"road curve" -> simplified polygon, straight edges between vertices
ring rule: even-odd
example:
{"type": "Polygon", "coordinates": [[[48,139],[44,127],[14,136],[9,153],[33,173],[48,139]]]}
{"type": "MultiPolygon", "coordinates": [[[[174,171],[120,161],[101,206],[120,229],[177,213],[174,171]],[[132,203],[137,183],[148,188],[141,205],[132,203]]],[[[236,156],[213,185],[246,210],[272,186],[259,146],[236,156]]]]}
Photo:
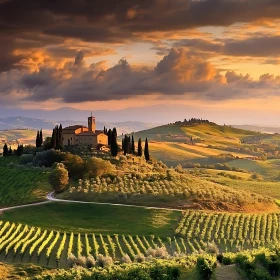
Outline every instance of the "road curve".
{"type": "Polygon", "coordinates": [[[54,192],[54,191],[50,193],[45,197],[50,201],[56,202],[75,203],[86,204],[105,205],[117,206],[126,207],[132,207],[146,209],[165,210],[181,212],[185,210],[171,208],[155,207],[151,207],[135,205],[123,204],[108,203],[104,202],[105,203],[97,202],[92,202],[80,201],[72,200],[60,199],[56,198],[53,196],[54,192]]]}
{"type": "Polygon", "coordinates": [[[0,213],[11,210],[21,208],[34,206],[41,205],[53,202],[75,203],[84,204],[105,205],[115,206],[128,207],[132,207],[146,209],[165,210],[182,212],[183,210],[171,208],[155,207],[139,206],[139,205],[119,204],[109,203],[103,202],[105,203],[97,202],[88,202],[84,201],[68,200],[55,198],[53,195],[54,195],[54,191],[49,193],[48,193],[46,197],[47,201],[40,202],[27,204],[9,207],[4,208],[0,209],[0,213]]]}

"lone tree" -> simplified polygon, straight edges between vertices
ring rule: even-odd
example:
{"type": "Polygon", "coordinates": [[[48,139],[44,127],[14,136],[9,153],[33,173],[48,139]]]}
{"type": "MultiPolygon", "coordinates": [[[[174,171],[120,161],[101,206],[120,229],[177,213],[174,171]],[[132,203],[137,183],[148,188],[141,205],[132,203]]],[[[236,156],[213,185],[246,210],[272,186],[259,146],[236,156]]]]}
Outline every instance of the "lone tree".
{"type": "Polygon", "coordinates": [[[142,157],[143,153],[142,144],[141,138],[139,138],[138,143],[138,148],[137,155],[138,157],[142,157]]]}
{"type": "Polygon", "coordinates": [[[43,133],[41,128],[40,132],[40,136],[39,134],[40,138],[40,146],[44,145],[43,144],[43,133]]]}
{"type": "Polygon", "coordinates": [[[56,163],[54,167],[54,168],[50,174],[49,179],[49,181],[55,192],[62,192],[66,187],[68,183],[69,179],[68,172],[63,163],[56,163]]]}
{"type": "Polygon", "coordinates": [[[115,127],[112,132],[111,144],[110,149],[111,147],[111,155],[114,157],[116,157],[118,153],[117,135],[117,132],[115,127]]]}
{"type": "Polygon", "coordinates": [[[144,152],[145,157],[146,161],[149,161],[150,160],[150,156],[149,152],[148,141],[146,137],[144,152]]]}
{"type": "Polygon", "coordinates": [[[36,140],[36,148],[42,147],[41,146],[40,133],[41,132],[37,131],[36,140]]]}
{"type": "Polygon", "coordinates": [[[4,147],[3,148],[3,156],[5,156],[5,157],[9,155],[9,152],[7,144],[5,143],[4,147]]]}

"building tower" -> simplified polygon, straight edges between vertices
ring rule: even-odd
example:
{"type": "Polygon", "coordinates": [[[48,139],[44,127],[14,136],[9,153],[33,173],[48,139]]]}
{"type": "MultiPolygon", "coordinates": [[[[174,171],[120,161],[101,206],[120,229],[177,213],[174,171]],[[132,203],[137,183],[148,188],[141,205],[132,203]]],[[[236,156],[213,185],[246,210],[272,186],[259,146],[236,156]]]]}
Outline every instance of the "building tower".
{"type": "Polygon", "coordinates": [[[92,113],[91,111],[91,116],[89,117],[88,118],[88,130],[91,132],[95,133],[96,127],[95,121],[95,117],[92,116],[92,113]]]}

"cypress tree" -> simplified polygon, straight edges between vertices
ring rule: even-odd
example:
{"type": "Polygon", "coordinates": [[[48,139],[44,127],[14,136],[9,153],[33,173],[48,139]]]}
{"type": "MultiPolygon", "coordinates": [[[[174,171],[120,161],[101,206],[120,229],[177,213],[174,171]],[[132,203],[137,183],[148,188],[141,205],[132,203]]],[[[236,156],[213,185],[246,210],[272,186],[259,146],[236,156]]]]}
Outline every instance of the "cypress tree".
{"type": "Polygon", "coordinates": [[[8,155],[11,156],[13,152],[11,146],[10,146],[9,150],[8,155]]]}
{"type": "Polygon", "coordinates": [[[104,125],[104,128],[103,133],[106,134],[106,129],[104,125]]]}
{"type": "Polygon", "coordinates": [[[43,137],[42,128],[40,131],[40,148],[43,144],[43,137]]]}
{"type": "Polygon", "coordinates": [[[135,147],[134,138],[132,134],[131,143],[131,152],[134,156],[135,152],[135,147]]]}
{"type": "Polygon", "coordinates": [[[56,141],[57,136],[57,132],[56,128],[54,128],[52,134],[50,146],[51,149],[56,149],[56,147],[57,139],[56,141]]]}
{"type": "Polygon", "coordinates": [[[9,153],[7,144],[5,142],[5,145],[3,147],[3,156],[6,156],[4,157],[8,156],[9,153]]]}
{"type": "Polygon", "coordinates": [[[110,128],[107,135],[108,135],[108,145],[111,145],[112,141],[112,131],[110,128]]]}
{"type": "Polygon", "coordinates": [[[39,131],[37,131],[36,140],[36,148],[40,147],[40,138],[39,131]]]}
{"type": "Polygon", "coordinates": [[[123,148],[124,152],[124,156],[125,155],[129,153],[129,139],[127,135],[125,135],[124,142],[124,150],[123,148]]]}
{"type": "Polygon", "coordinates": [[[142,157],[143,153],[142,144],[141,138],[139,138],[138,143],[138,149],[137,156],[142,157]]]}
{"type": "Polygon", "coordinates": [[[59,138],[58,143],[58,148],[60,148],[60,150],[63,146],[63,139],[62,130],[62,126],[61,123],[58,129],[58,140],[59,138]]]}
{"type": "Polygon", "coordinates": [[[118,153],[117,135],[116,129],[114,128],[112,133],[111,144],[111,155],[114,157],[116,157],[118,153]]]}
{"type": "Polygon", "coordinates": [[[122,138],[122,150],[124,150],[124,138],[122,138]]]}
{"type": "Polygon", "coordinates": [[[149,151],[148,142],[147,138],[146,138],[144,150],[144,153],[146,161],[149,161],[150,159],[149,151]]]}
{"type": "Polygon", "coordinates": [[[56,141],[55,148],[58,149],[59,149],[60,145],[60,137],[58,124],[55,128],[55,137],[56,141]]]}

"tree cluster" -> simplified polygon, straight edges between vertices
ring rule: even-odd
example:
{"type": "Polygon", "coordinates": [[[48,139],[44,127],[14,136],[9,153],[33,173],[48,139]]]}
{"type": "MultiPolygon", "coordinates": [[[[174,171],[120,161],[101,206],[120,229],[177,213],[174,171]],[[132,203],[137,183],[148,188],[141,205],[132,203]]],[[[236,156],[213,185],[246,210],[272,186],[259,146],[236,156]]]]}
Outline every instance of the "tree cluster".
{"type": "Polygon", "coordinates": [[[42,129],[39,131],[37,131],[36,140],[36,148],[40,148],[43,144],[43,138],[42,129]]]}
{"type": "Polygon", "coordinates": [[[200,124],[206,123],[209,124],[213,124],[215,123],[208,121],[210,120],[206,120],[197,118],[192,118],[188,120],[186,119],[183,120],[185,121],[176,121],[175,124],[178,125],[188,125],[190,126],[200,124]]]}
{"type": "MultiPolygon", "coordinates": [[[[136,152],[134,137],[133,134],[131,137],[127,135],[125,135],[125,136],[122,140],[122,149],[124,153],[124,155],[129,154],[135,154],[136,152]]],[[[147,137],[145,141],[144,154],[146,161],[149,161],[150,159],[149,149],[148,144],[148,140],[147,137]]],[[[143,154],[142,141],[140,137],[138,141],[137,152],[137,156],[142,157],[143,154]]]]}
{"type": "Polygon", "coordinates": [[[57,124],[53,130],[52,135],[50,139],[46,139],[44,146],[45,149],[62,149],[63,145],[62,125],[60,123],[59,127],[57,124]]]}
{"type": "Polygon", "coordinates": [[[14,155],[17,156],[21,156],[23,153],[23,149],[24,149],[23,145],[18,145],[17,149],[16,150],[12,150],[11,146],[10,145],[9,149],[6,143],[5,144],[3,147],[3,156],[5,157],[14,155]]]}

